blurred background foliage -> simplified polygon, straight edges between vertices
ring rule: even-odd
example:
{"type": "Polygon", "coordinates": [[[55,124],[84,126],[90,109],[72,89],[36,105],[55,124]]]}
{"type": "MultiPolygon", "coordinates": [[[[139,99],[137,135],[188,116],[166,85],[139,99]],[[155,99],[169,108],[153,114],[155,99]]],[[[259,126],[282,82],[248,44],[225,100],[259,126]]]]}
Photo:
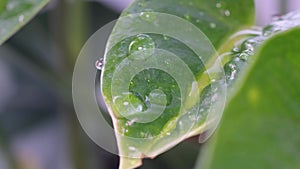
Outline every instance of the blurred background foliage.
{"type": "MultiPolygon", "coordinates": [[[[0,169],[81,169],[85,168],[94,169],[113,169],[118,167],[118,157],[105,151],[92,142],[80,127],[74,111],[71,96],[71,81],[73,68],[77,56],[86,40],[96,31],[104,25],[118,18],[120,11],[130,2],[118,0],[100,0],[94,1],[72,0],[52,0],[34,19],[4,44],[0,48],[0,169]]],[[[193,168],[200,146],[197,142],[197,138],[192,138],[154,160],[146,160],[142,169],[188,169],[193,168]]],[[[300,0],[267,0],[257,1],[257,25],[264,25],[270,21],[272,16],[300,8],[300,0]]]]}

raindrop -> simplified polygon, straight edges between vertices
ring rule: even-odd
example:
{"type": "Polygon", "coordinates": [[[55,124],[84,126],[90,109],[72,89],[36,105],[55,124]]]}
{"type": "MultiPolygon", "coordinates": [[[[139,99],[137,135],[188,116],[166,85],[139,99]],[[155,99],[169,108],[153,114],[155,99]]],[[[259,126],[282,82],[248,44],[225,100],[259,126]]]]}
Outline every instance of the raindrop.
{"type": "Polygon", "coordinates": [[[235,65],[231,63],[230,65],[229,63],[229,67],[232,69],[235,69],[237,67],[235,65]]]}
{"type": "Polygon", "coordinates": [[[165,35],[163,35],[163,39],[165,40],[169,40],[169,37],[165,35]]]}
{"type": "Polygon", "coordinates": [[[216,29],[216,24],[214,23],[210,23],[210,27],[214,29],[215,27],[216,29]]]}
{"type": "Polygon", "coordinates": [[[254,48],[252,44],[248,43],[245,44],[245,45],[247,49],[247,50],[252,51],[254,51],[254,48]]]}
{"type": "Polygon", "coordinates": [[[127,121],[125,125],[128,126],[132,126],[136,121],[136,119],[131,120],[127,121]]]}
{"type": "Polygon", "coordinates": [[[102,70],[103,66],[103,58],[101,58],[95,62],[95,66],[98,70],[102,70]]]}
{"type": "Polygon", "coordinates": [[[156,15],[152,10],[148,9],[144,10],[146,11],[140,13],[140,17],[144,20],[150,22],[151,22],[155,21],[156,17],[156,15]]]}
{"type": "Polygon", "coordinates": [[[235,62],[239,62],[241,59],[237,57],[235,58],[234,59],[235,62]]]}
{"type": "Polygon", "coordinates": [[[229,79],[232,80],[234,80],[236,76],[237,70],[233,70],[231,74],[229,79]]]}
{"type": "Polygon", "coordinates": [[[185,14],[184,17],[185,19],[190,20],[191,20],[191,16],[187,14],[185,14]]]}
{"type": "Polygon", "coordinates": [[[221,8],[222,6],[222,4],[221,3],[217,3],[216,6],[217,8],[221,8]]]}
{"type": "Polygon", "coordinates": [[[125,131],[126,129],[123,127],[122,126],[121,133],[123,137],[125,133],[125,131]]]}
{"type": "Polygon", "coordinates": [[[236,48],[233,48],[233,52],[239,53],[238,52],[241,50],[237,47],[234,47],[236,48]]]}
{"type": "Polygon", "coordinates": [[[275,31],[274,30],[274,26],[272,25],[270,25],[266,27],[263,29],[263,36],[271,36],[275,31]]]}
{"type": "Polygon", "coordinates": [[[140,60],[138,59],[144,59],[150,56],[154,53],[155,47],[155,43],[152,38],[148,35],[144,34],[140,34],[135,37],[134,37],[129,46],[129,51],[130,55],[129,58],[140,60]]]}
{"type": "Polygon", "coordinates": [[[248,58],[249,55],[245,53],[241,53],[239,56],[239,58],[245,61],[249,59],[248,58]]]}
{"type": "Polygon", "coordinates": [[[225,16],[230,16],[231,14],[229,10],[225,10],[224,12],[225,16]]]}
{"type": "Polygon", "coordinates": [[[132,146],[130,146],[128,147],[130,151],[136,151],[136,148],[132,146]]]}
{"type": "Polygon", "coordinates": [[[143,110],[143,106],[142,105],[138,105],[136,109],[138,112],[142,112],[143,110]]]}
{"type": "Polygon", "coordinates": [[[18,19],[19,22],[23,22],[24,20],[24,15],[20,15],[18,19]]]}
{"type": "Polygon", "coordinates": [[[145,101],[145,102],[149,102],[150,100],[148,96],[146,96],[145,101]]]}

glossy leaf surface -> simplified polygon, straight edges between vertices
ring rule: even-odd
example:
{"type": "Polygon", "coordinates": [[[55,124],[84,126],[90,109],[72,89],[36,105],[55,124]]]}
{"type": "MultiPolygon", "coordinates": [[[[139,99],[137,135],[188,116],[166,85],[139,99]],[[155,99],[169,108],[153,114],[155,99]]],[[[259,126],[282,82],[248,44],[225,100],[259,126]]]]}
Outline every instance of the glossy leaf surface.
{"type": "MultiPolygon", "coordinates": [[[[102,75],[102,92],[113,119],[121,156],[133,156],[138,159],[122,158],[120,168],[134,168],[140,164],[140,158],[147,157],[154,157],[171,148],[186,138],[204,132],[205,127],[212,100],[219,97],[224,97],[224,91],[215,95],[211,92],[215,85],[212,81],[212,77],[206,74],[207,65],[211,66],[218,62],[217,55],[215,49],[228,48],[231,44],[225,43],[232,34],[237,31],[253,24],[254,8],[253,1],[247,1],[243,0],[235,1],[220,0],[216,1],[200,0],[195,1],[153,0],[140,0],[133,3],[123,14],[124,19],[119,20],[111,36],[104,61],[105,65],[102,75]],[[166,15],[156,15],[162,13],[178,17],[191,24],[202,32],[203,37],[201,43],[196,43],[192,41],[197,38],[198,34],[188,35],[189,29],[179,27],[184,24],[174,26],[166,19],[161,22],[166,15]],[[151,55],[154,51],[159,58],[150,63],[144,60],[147,54],[151,55]],[[153,26],[155,27],[169,25],[162,32],[152,31],[146,28],[153,26]],[[206,58],[202,59],[194,48],[189,45],[199,45],[206,58]],[[129,32],[143,28],[149,31],[131,35],[129,32]],[[127,31],[128,37],[117,39],[127,31]],[[186,40],[179,39],[180,35],[185,36],[186,40]],[[173,34],[175,28],[177,29],[178,35],[173,34]],[[121,96],[125,93],[128,89],[127,96],[121,96]],[[148,68],[142,70],[139,66],[148,68]],[[159,53],[161,49],[166,53],[159,53]],[[138,52],[140,48],[144,53],[138,52]],[[134,107],[127,109],[128,105],[134,107]],[[159,108],[166,105],[164,109],[159,108]],[[115,72],[120,72],[117,76],[115,72]],[[141,16],[136,18],[135,15],[141,16]],[[145,21],[138,21],[140,19],[145,21]]],[[[217,112],[222,113],[222,102],[216,102],[214,106],[217,112]]]]}

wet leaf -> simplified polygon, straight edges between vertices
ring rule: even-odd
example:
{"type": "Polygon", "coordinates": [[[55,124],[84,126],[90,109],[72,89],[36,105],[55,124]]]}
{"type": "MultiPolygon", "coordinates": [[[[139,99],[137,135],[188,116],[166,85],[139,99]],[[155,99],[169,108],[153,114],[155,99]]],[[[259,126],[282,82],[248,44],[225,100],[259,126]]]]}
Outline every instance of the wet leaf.
{"type": "Polygon", "coordinates": [[[102,74],[102,90],[106,104],[109,107],[119,145],[119,152],[122,157],[120,168],[127,169],[136,167],[140,164],[143,157],[155,157],[171,148],[188,137],[203,133],[203,140],[210,136],[211,131],[206,131],[211,123],[217,123],[223,110],[226,86],[222,74],[222,70],[215,70],[214,65],[219,65],[215,48],[221,51],[230,47],[233,43],[228,41],[228,37],[238,30],[253,25],[254,7],[253,1],[238,0],[232,1],[220,0],[216,1],[206,0],[181,1],[167,0],[142,0],[134,2],[129,8],[124,11],[123,16],[117,23],[108,43],[106,55],[104,61],[105,65],[102,74]]]}
{"type": "Polygon", "coordinates": [[[300,137],[296,134],[300,128],[299,97],[300,93],[299,86],[300,80],[299,76],[300,68],[300,52],[299,48],[300,42],[298,38],[300,35],[300,29],[295,27],[299,27],[299,13],[295,12],[284,16],[278,20],[272,23],[264,29],[263,35],[252,38],[248,40],[259,39],[257,51],[255,55],[249,55],[250,65],[243,64],[244,71],[239,78],[240,83],[232,85],[236,95],[229,103],[224,115],[217,135],[201,154],[200,159],[199,168],[207,168],[211,169],[226,168],[262,168],[266,169],[299,168],[300,137]]]}
{"type": "Polygon", "coordinates": [[[48,0],[1,0],[0,5],[0,45],[16,32],[22,27],[35,15],[50,1],[48,0]]]}

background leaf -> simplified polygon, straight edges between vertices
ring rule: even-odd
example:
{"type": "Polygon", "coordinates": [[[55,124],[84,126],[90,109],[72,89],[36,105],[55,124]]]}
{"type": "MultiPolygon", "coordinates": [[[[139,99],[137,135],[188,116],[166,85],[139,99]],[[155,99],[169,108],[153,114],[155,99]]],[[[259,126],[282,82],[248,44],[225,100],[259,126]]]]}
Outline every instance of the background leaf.
{"type": "Polygon", "coordinates": [[[299,81],[300,59],[299,40],[294,37],[300,37],[300,28],[276,35],[265,43],[258,52],[255,57],[255,61],[252,66],[243,82],[242,87],[237,94],[229,104],[224,114],[222,123],[215,139],[206,152],[212,152],[212,156],[205,155],[201,162],[204,168],[216,169],[221,168],[245,168],[249,169],[260,168],[268,169],[295,168],[299,168],[300,137],[296,134],[300,128],[300,97],[299,81]]]}
{"type": "Polygon", "coordinates": [[[17,31],[23,26],[36,14],[50,1],[48,0],[1,0],[0,5],[0,45],[17,31]]]}

